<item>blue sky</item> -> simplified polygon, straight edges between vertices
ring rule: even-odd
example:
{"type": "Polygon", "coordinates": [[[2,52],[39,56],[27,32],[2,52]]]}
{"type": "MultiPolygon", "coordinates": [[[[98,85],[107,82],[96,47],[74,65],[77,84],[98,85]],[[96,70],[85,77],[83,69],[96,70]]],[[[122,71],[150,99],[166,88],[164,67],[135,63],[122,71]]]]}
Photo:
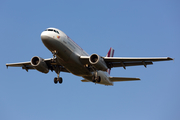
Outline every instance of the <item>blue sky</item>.
{"type": "Polygon", "coordinates": [[[180,120],[180,86],[179,88],[180,48],[179,46],[180,42],[180,2],[176,0],[153,0],[149,1],[139,0],[113,0],[109,1],[105,0],[93,0],[89,1],[79,0],[74,1],[70,0],[63,1],[61,0],[52,1],[48,0],[39,1],[35,0],[27,1],[19,0],[13,1],[7,0],[0,3],[0,13],[1,17],[0,22],[0,38],[1,42],[0,47],[1,62],[0,67],[1,72],[0,87],[0,119],[3,120],[37,120],[41,119],[46,120],[52,120],[61,119],[70,120],[74,119],[83,120],[99,120],[120,119],[127,120],[131,119],[146,120],[167,120],[171,119],[176,120],[180,120]],[[104,57],[111,46],[115,48],[115,57],[171,57],[176,59],[174,61],[158,62],[145,68],[143,66],[129,67],[125,70],[122,68],[116,68],[111,71],[111,76],[134,77],[139,77],[142,81],[118,82],[113,86],[96,85],[92,83],[83,83],[79,80],[83,78],[66,73],[60,73],[64,80],[63,85],[54,85],[53,78],[57,76],[53,71],[46,74],[41,73],[35,70],[27,72],[19,68],[6,68],[5,63],[28,61],[34,56],[39,56],[43,58],[49,58],[53,56],[46,48],[41,41],[40,36],[41,32],[49,27],[55,27],[63,31],[89,54],[96,53],[104,57]]]}

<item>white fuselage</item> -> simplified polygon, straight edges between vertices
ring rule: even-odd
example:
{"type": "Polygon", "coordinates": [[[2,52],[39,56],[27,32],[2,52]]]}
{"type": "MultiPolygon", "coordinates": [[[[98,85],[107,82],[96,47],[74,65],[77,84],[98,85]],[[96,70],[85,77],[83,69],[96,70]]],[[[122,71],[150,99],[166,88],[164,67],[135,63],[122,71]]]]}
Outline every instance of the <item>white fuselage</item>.
{"type": "MultiPolygon", "coordinates": [[[[80,47],[70,38],[63,32],[62,31],[55,28],[48,28],[48,29],[42,32],[41,34],[41,38],[44,45],[52,52],[52,51],[56,51],[57,52],[56,57],[57,55],[57,62],[58,62],[70,72],[75,75],[80,76],[81,76],[87,80],[91,81],[94,72],[88,71],[90,70],[86,68],[82,61],[79,60],[80,56],[90,56],[80,47]]],[[[114,85],[113,84],[109,79],[109,74],[106,73],[108,72],[98,71],[98,76],[102,77],[101,78],[101,80],[100,84],[110,85],[114,85]]]]}

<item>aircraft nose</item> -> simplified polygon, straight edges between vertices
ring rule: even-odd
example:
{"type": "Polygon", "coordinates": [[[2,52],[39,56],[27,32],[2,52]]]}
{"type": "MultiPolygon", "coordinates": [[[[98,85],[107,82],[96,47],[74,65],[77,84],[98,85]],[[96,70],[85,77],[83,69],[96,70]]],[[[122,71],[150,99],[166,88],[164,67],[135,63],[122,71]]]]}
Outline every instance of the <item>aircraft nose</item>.
{"type": "Polygon", "coordinates": [[[49,43],[51,41],[51,37],[45,32],[42,32],[41,35],[41,39],[44,44],[49,43]]]}
{"type": "Polygon", "coordinates": [[[49,36],[48,38],[48,35],[43,32],[41,34],[41,39],[42,41],[47,40],[48,40],[49,36]]]}
{"type": "Polygon", "coordinates": [[[53,51],[55,46],[57,45],[57,41],[53,36],[52,34],[47,31],[43,31],[41,34],[41,39],[44,45],[51,51],[53,51]]]}
{"type": "Polygon", "coordinates": [[[41,40],[43,41],[47,41],[49,37],[46,35],[41,35],[41,40]]]}
{"type": "Polygon", "coordinates": [[[41,39],[43,43],[46,47],[50,47],[50,45],[51,45],[53,40],[50,35],[47,34],[45,30],[44,32],[41,33],[41,39]]]}

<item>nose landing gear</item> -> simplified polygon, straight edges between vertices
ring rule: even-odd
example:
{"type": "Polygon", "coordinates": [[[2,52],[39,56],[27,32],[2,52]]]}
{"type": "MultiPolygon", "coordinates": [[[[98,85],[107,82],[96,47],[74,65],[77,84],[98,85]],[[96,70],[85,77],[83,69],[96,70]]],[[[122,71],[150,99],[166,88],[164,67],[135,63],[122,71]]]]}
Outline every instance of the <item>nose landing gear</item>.
{"type": "Polygon", "coordinates": [[[53,52],[52,50],[53,58],[56,58],[57,51],[55,49],[53,52]]]}
{"type": "MultiPolygon", "coordinates": [[[[63,81],[62,77],[59,77],[60,73],[62,67],[58,65],[53,65],[55,66],[52,66],[54,70],[57,74],[57,77],[54,78],[54,83],[57,84],[59,82],[61,85],[63,81]]],[[[53,57],[52,62],[56,62],[56,54],[58,53],[55,49],[53,52],[52,50],[53,57]]]]}
{"type": "Polygon", "coordinates": [[[60,76],[59,78],[55,77],[54,79],[54,83],[57,84],[59,81],[60,85],[63,81],[63,80],[60,76]]]}

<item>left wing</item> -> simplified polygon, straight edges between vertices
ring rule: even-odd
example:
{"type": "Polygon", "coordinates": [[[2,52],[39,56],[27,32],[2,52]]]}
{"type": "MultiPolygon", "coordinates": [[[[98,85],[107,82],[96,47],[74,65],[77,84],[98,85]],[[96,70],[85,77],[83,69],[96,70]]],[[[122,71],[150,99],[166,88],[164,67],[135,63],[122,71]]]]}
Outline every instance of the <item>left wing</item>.
{"type": "MultiPolygon", "coordinates": [[[[9,65],[11,67],[22,67],[22,69],[24,69],[28,72],[29,69],[36,69],[31,65],[31,61],[27,61],[27,62],[12,63],[7,63],[6,65],[8,69],[9,65]]],[[[44,61],[47,65],[50,70],[54,70],[54,67],[52,66],[57,66],[55,65],[61,66],[61,71],[64,72],[69,72],[69,71],[65,69],[62,65],[57,62],[52,62],[52,58],[48,58],[50,59],[44,59],[44,61]]]]}
{"type": "MultiPolygon", "coordinates": [[[[138,58],[132,57],[101,57],[103,58],[105,62],[108,67],[108,68],[119,67],[123,67],[125,70],[127,66],[131,66],[144,65],[146,67],[148,65],[153,64],[153,62],[162,61],[174,60],[172,58],[168,57],[160,57],[146,58],[136,57],[138,58]]],[[[80,56],[81,61],[83,61],[83,63],[89,64],[89,60],[90,56],[80,56]]]]}

